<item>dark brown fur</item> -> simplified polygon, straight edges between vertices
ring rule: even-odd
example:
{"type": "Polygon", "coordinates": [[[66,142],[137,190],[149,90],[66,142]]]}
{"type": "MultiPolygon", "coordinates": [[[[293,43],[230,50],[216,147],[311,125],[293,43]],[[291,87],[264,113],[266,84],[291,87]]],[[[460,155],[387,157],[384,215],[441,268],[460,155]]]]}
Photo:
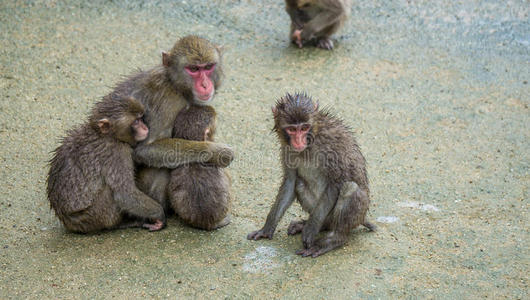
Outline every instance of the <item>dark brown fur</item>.
{"type": "MultiPolygon", "coordinates": [[[[169,185],[169,197],[170,205],[183,221],[192,226],[207,230],[212,230],[227,225],[230,221],[228,214],[230,207],[230,178],[224,169],[211,165],[206,165],[198,163],[192,163],[172,169],[169,185]]],[[[212,141],[215,133],[215,124],[216,114],[214,108],[207,106],[190,106],[189,108],[181,111],[176,118],[173,137],[198,141],[212,141]]]]}
{"type": "Polygon", "coordinates": [[[290,36],[293,40],[293,42],[298,43],[292,34],[297,30],[301,30],[301,39],[300,48],[303,44],[315,42],[316,46],[330,51],[334,46],[330,38],[338,29],[340,29],[349,16],[351,7],[351,0],[286,0],[286,10],[292,21],[291,25],[290,36]]]}
{"type": "Polygon", "coordinates": [[[187,36],[177,41],[169,53],[163,53],[160,65],[146,71],[142,71],[130,77],[118,84],[114,90],[105,99],[111,99],[132,96],[139,100],[146,108],[145,119],[150,129],[149,137],[135,148],[134,159],[139,165],[140,169],[137,175],[137,184],[140,189],[158,201],[165,210],[168,206],[167,199],[167,185],[169,181],[169,170],[190,162],[202,162],[209,163],[219,166],[227,166],[233,160],[233,151],[225,145],[201,141],[194,141],[172,138],[172,133],[175,119],[178,113],[190,103],[197,102],[193,93],[193,80],[184,72],[184,67],[191,64],[216,63],[216,67],[210,77],[216,90],[220,85],[223,74],[220,52],[216,46],[204,39],[194,36],[187,36]]]}
{"type": "Polygon", "coordinates": [[[131,125],[137,118],[142,116],[144,109],[140,103],[133,99],[117,99],[103,101],[96,104],[87,123],[69,131],[62,143],[56,150],[51,160],[47,183],[47,192],[49,201],[57,216],[68,230],[83,233],[120,227],[141,226],[147,221],[160,221],[165,224],[165,216],[164,212],[159,204],[136,188],[134,177],[134,167],[132,159],[132,147],[135,143],[131,125]],[[109,121],[110,127],[109,132],[103,132],[97,123],[103,119],[109,121]]]}
{"type": "Polygon", "coordinates": [[[290,235],[302,232],[302,237],[304,248],[296,253],[305,256],[318,256],[344,244],[351,230],[360,225],[364,225],[373,231],[374,226],[365,220],[369,205],[369,187],[365,160],[351,131],[342,121],[326,111],[318,110],[318,106],[305,94],[286,95],[278,101],[274,110],[275,130],[281,143],[282,163],[284,171],[283,182],[275,202],[262,229],[248,235],[249,239],[271,238],[281,217],[296,197],[304,210],[310,214],[308,221],[293,221],[287,230],[290,235]],[[283,129],[286,124],[308,123],[312,125],[308,135],[307,148],[300,152],[294,151],[290,144],[289,137],[283,129]],[[320,231],[328,231],[323,237],[316,239],[320,231]]]}

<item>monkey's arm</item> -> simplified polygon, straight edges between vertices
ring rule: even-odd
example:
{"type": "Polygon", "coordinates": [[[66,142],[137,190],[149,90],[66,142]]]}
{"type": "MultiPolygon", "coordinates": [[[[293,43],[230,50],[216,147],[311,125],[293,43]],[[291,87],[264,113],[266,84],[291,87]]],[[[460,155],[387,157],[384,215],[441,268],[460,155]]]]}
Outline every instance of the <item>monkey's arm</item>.
{"type": "Polygon", "coordinates": [[[311,213],[302,231],[302,239],[304,248],[308,249],[312,246],[316,236],[320,231],[324,222],[331,211],[336,204],[339,192],[338,188],[332,185],[327,187],[326,192],[322,196],[318,203],[311,213]]]}
{"type": "Polygon", "coordinates": [[[296,8],[289,7],[288,6],[286,10],[290,17],[294,28],[297,29],[302,29],[303,27],[302,15],[302,11],[296,8]]]}
{"type": "Polygon", "coordinates": [[[247,235],[247,239],[256,240],[264,238],[272,239],[274,233],[277,225],[280,220],[287,209],[290,206],[294,200],[295,195],[294,190],[295,192],[296,173],[296,169],[286,169],[285,172],[283,181],[276,198],[276,200],[271,209],[267,217],[266,222],[263,228],[257,231],[251,233],[247,235]]]}
{"type": "Polygon", "coordinates": [[[156,141],[150,144],[141,145],[137,146],[134,152],[134,160],[139,163],[152,167],[173,169],[185,163],[212,163],[219,167],[226,167],[232,162],[234,154],[231,148],[226,145],[210,142],[203,142],[172,138],[165,138],[156,141]]]}
{"type": "Polygon", "coordinates": [[[333,0],[325,0],[321,5],[322,11],[312,19],[308,22],[304,24],[301,36],[302,40],[309,40],[315,37],[315,34],[322,31],[324,29],[339,21],[340,18],[346,13],[345,8],[341,3],[341,1],[333,0]]]}
{"type": "Polygon", "coordinates": [[[111,154],[109,162],[103,169],[102,174],[106,183],[112,191],[114,201],[122,211],[133,216],[153,221],[160,221],[165,224],[166,219],[163,207],[157,202],[139,190],[136,186],[134,176],[134,170],[132,158],[132,150],[129,145],[122,144],[121,147],[116,147],[111,154]]]}
{"type": "Polygon", "coordinates": [[[164,225],[166,224],[166,217],[162,206],[157,202],[133,186],[129,189],[125,188],[117,188],[113,189],[113,193],[114,199],[122,211],[133,216],[146,219],[154,222],[159,221],[164,225]]]}

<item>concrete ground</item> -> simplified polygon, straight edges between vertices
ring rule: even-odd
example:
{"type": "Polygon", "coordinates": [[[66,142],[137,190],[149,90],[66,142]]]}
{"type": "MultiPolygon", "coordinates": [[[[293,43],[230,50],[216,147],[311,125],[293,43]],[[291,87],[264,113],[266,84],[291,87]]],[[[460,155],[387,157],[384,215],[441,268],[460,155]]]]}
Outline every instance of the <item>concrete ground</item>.
{"type": "Polygon", "coordinates": [[[479,299],[528,299],[529,242],[530,124],[530,30],[528,1],[354,1],[350,21],[336,37],[337,48],[331,52],[310,48],[300,50],[288,45],[289,20],[281,1],[220,0],[148,1],[4,1],[0,2],[0,298],[180,298],[342,299],[346,298],[479,299]],[[155,234],[137,228],[82,236],[66,232],[51,211],[45,194],[47,162],[66,130],[83,121],[94,102],[107,93],[123,75],[160,63],[160,51],[169,49],[178,38],[193,32],[225,46],[226,80],[215,101],[219,117],[217,140],[232,145],[238,155],[229,169],[233,177],[233,223],[217,231],[209,233],[184,226],[173,216],[166,229],[155,234]],[[369,217],[380,227],[377,233],[356,229],[346,246],[316,259],[300,258],[293,253],[301,247],[300,237],[286,236],[287,222],[305,216],[297,203],[286,214],[273,240],[246,241],[246,234],[261,227],[280,183],[277,140],[270,132],[272,125],[270,109],[276,98],[293,91],[307,91],[353,127],[368,162],[372,193],[369,217]]]}

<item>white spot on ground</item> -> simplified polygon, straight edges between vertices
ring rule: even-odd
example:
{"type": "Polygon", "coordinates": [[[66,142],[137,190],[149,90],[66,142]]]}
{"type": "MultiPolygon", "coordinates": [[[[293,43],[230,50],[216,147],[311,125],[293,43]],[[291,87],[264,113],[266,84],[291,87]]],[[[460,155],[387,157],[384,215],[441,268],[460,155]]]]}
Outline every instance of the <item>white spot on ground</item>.
{"type": "Polygon", "coordinates": [[[264,273],[279,266],[280,265],[273,260],[274,257],[278,256],[277,250],[272,247],[262,246],[258,246],[255,251],[250,253],[246,254],[244,258],[246,261],[243,265],[243,270],[247,272],[254,273],[264,273]]]}
{"type": "Polygon", "coordinates": [[[397,205],[401,207],[412,208],[420,209],[424,211],[439,211],[440,209],[434,205],[421,203],[415,202],[401,202],[397,204],[397,205]]]}
{"type": "Polygon", "coordinates": [[[399,218],[394,216],[380,216],[376,218],[376,221],[382,223],[394,223],[399,221],[399,218]]]}

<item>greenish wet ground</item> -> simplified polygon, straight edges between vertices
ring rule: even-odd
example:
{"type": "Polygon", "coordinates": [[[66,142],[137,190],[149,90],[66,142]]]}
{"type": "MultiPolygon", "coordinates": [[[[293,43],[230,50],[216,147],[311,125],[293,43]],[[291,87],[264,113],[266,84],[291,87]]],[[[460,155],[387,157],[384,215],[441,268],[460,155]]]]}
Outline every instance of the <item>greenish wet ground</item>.
{"type": "Polygon", "coordinates": [[[349,23],[338,35],[335,52],[290,47],[287,38],[289,22],[281,1],[185,1],[68,1],[1,1],[0,6],[0,281],[0,298],[129,298],[143,296],[151,298],[281,298],[466,298],[523,299],[528,297],[529,238],[530,88],[530,30],[528,1],[355,1],[349,23]],[[213,233],[185,227],[173,217],[165,230],[155,233],[134,229],[87,235],[67,234],[50,210],[44,193],[48,158],[67,129],[82,121],[94,102],[110,91],[122,75],[160,63],[160,51],[169,49],[177,38],[194,32],[225,46],[226,80],[214,103],[219,115],[217,140],[232,145],[238,155],[231,167],[234,195],[232,224],[213,233]],[[246,234],[262,225],[279,184],[278,146],[272,133],[270,105],[287,91],[307,91],[324,106],[331,106],[355,131],[369,164],[373,202],[368,216],[380,227],[375,234],[359,228],[345,247],[316,259],[302,259],[293,253],[302,245],[298,237],[286,237],[287,222],[305,215],[296,204],[285,215],[274,240],[246,241],[246,234]]]}

